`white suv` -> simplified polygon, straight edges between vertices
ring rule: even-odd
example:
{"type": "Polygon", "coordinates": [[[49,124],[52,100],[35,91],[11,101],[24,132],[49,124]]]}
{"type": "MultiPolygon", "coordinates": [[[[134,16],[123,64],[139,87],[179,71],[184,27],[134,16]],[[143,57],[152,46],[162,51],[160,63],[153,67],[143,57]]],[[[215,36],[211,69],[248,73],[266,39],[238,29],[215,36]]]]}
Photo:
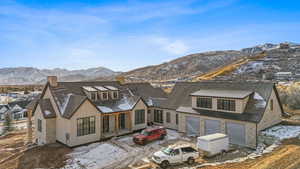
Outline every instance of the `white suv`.
{"type": "Polygon", "coordinates": [[[154,154],[152,158],[153,161],[158,164],[163,168],[167,168],[170,164],[178,164],[186,162],[189,164],[193,164],[195,161],[195,159],[199,158],[199,152],[190,146],[188,145],[181,145],[177,146],[175,145],[164,149],[155,153],[154,154]]]}

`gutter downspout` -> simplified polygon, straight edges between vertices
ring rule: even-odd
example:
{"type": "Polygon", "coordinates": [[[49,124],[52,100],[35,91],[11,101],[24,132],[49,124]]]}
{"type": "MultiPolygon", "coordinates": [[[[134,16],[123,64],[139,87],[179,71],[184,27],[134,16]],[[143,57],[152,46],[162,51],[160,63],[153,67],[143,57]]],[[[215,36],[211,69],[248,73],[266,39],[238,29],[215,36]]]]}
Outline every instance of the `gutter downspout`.
{"type": "Polygon", "coordinates": [[[256,125],[256,149],[258,145],[257,136],[258,138],[258,134],[257,131],[258,133],[257,126],[257,122],[256,125]]]}

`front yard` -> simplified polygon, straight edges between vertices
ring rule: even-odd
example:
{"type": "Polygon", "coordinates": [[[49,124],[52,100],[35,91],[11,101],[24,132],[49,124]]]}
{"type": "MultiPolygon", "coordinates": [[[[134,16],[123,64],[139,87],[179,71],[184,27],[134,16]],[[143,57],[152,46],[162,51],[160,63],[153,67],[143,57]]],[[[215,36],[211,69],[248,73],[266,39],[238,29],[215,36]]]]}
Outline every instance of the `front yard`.
{"type": "MultiPolygon", "coordinates": [[[[192,138],[187,138],[173,130],[167,130],[168,136],[163,140],[152,142],[144,146],[136,145],[132,140],[132,135],[128,135],[116,138],[103,142],[95,143],[71,149],[59,144],[54,144],[32,148],[9,159],[0,164],[0,168],[52,168],[75,169],[81,168],[96,169],[127,169],[132,168],[146,164],[149,164],[149,159],[153,153],[171,144],[178,143],[188,143],[195,144],[196,139],[192,138]]],[[[197,163],[192,166],[185,165],[175,166],[171,168],[184,168],[188,169],[195,168],[207,168],[211,169],[228,168],[260,168],[265,169],[278,168],[286,168],[300,165],[300,160],[297,158],[300,154],[300,142],[299,138],[300,132],[300,126],[285,126],[279,125],[262,132],[262,135],[274,138],[274,144],[267,144],[263,141],[260,142],[257,150],[253,150],[245,148],[238,148],[225,154],[209,158],[204,158],[203,164],[197,163]]],[[[0,140],[1,152],[0,161],[15,153],[17,153],[26,148],[23,141],[25,135],[24,132],[19,134],[9,135],[0,140]]]]}

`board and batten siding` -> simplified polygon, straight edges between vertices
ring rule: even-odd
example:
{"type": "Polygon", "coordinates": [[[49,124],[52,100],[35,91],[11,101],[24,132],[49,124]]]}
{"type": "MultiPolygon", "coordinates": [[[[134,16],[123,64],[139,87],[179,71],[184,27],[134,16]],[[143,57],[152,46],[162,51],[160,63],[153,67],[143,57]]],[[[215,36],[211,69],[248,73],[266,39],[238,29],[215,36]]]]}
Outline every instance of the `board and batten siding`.
{"type": "Polygon", "coordinates": [[[54,109],[56,114],[56,140],[62,143],[67,145],[66,134],[71,132],[71,125],[70,120],[66,119],[61,117],[60,112],[52,94],[49,88],[50,87],[48,87],[45,92],[43,99],[49,98],[54,109]]]}
{"type": "Polygon", "coordinates": [[[35,136],[37,140],[37,142],[39,145],[44,144],[46,144],[46,132],[45,128],[46,128],[45,120],[42,114],[40,106],[38,105],[35,111],[34,120],[35,118],[34,123],[36,124],[34,130],[35,128],[35,136]],[[38,122],[39,118],[42,122],[42,132],[38,131],[38,122]]]}
{"type": "MultiPolygon", "coordinates": [[[[203,97],[206,98],[212,98],[212,107],[211,109],[207,108],[202,108],[200,109],[204,109],[216,111],[220,111],[234,113],[242,113],[244,110],[246,106],[247,102],[249,98],[249,96],[245,97],[247,98],[241,99],[236,99],[224,98],[208,97],[203,97]],[[221,110],[217,109],[217,101],[218,99],[222,99],[235,100],[236,109],[235,111],[231,111],[221,110]]],[[[195,96],[192,96],[192,107],[194,108],[198,108],[197,105],[197,98],[199,97],[195,96]]]]}
{"type": "Polygon", "coordinates": [[[102,125],[101,120],[101,113],[99,113],[99,110],[94,107],[88,100],[85,100],[84,102],[78,109],[74,114],[69,121],[70,121],[71,125],[72,126],[69,135],[70,133],[70,139],[67,143],[67,145],[71,146],[71,147],[88,143],[99,141],[101,137],[101,129],[102,125]],[[77,119],[81,118],[85,118],[83,117],[95,117],[95,132],[96,133],[87,135],[81,136],[77,136],[77,119]]]}
{"type": "MultiPolygon", "coordinates": [[[[177,130],[178,129],[178,125],[176,123],[176,114],[178,114],[178,112],[174,110],[167,109],[163,109],[163,125],[167,128],[173,129],[177,130]],[[171,113],[170,114],[170,122],[167,122],[167,112],[171,113]]],[[[178,120],[179,122],[179,119],[178,120]]]]}
{"type": "Polygon", "coordinates": [[[198,114],[186,113],[179,113],[179,122],[178,131],[181,132],[186,133],[186,117],[189,116],[197,118],[201,117],[200,118],[200,136],[206,135],[205,134],[205,120],[216,120],[220,121],[221,131],[221,133],[226,134],[226,122],[229,122],[241,124],[245,125],[245,133],[246,139],[245,137],[246,143],[245,147],[246,146],[252,148],[256,148],[256,124],[254,123],[240,121],[223,119],[216,118],[204,116],[196,115],[198,114]]]}
{"type": "Polygon", "coordinates": [[[148,109],[146,104],[140,99],[133,109],[132,112],[132,116],[131,121],[132,119],[132,129],[133,131],[143,129],[147,127],[147,111],[148,109]],[[135,111],[137,110],[141,110],[141,109],[145,110],[145,123],[136,125],[135,122],[135,111]]]}
{"type": "Polygon", "coordinates": [[[258,124],[258,131],[260,131],[277,124],[281,122],[282,114],[279,101],[276,96],[274,89],[273,89],[271,94],[270,97],[269,101],[267,103],[267,107],[261,120],[258,124]],[[271,100],[273,100],[273,112],[271,109],[271,100]]]}

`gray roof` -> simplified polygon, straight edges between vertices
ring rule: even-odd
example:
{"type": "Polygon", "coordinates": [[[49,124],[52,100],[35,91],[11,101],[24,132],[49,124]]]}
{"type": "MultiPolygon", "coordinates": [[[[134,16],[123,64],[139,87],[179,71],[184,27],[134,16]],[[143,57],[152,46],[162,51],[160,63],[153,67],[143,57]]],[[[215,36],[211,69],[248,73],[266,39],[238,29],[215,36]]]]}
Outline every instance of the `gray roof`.
{"type": "Polygon", "coordinates": [[[203,115],[212,117],[229,119],[245,121],[254,122],[259,122],[263,115],[266,106],[265,102],[270,99],[269,98],[274,87],[277,96],[276,88],[273,83],[269,82],[242,82],[220,81],[208,81],[204,82],[180,82],[175,85],[172,91],[167,100],[163,103],[162,107],[175,110],[182,112],[195,113],[203,115]],[[192,103],[190,94],[202,89],[209,90],[236,90],[253,91],[246,106],[245,110],[242,114],[222,112],[218,111],[207,110],[197,109],[192,109],[192,103]],[[260,96],[262,97],[257,97],[256,94],[260,96]]]}
{"type": "Polygon", "coordinates": [[[56,116],[54,109],[51,103],[50,99],[40,99],[39,102],[40,107],[44,118],[55,118],[56,116]]]}
{"type": "Polygon", "coordinates": [[[231,89],[223,90],[206,89],[202,89],[200,90],[195,92],[190,95],[194,96],[198,96],[213,97],[231,98],[234,98],[241,99],[246,97],[253,93],[253,91],[243,90],[229,90],[231,89]]]}
{"type": "Polygon", "coordinates": [[[102,101],[94,102],[94,103],[101,112],[106,113],[119,112],[132,110],[137,103],[141,98],[137,96],[133,96],[131,97],[124,97],[121,99],[115,101],[103,102],[102,101]]]}
{"type": "Polygon", "coordinates": [[[114,112],[131,110],[136,103],[141,99],[147,104],[147,100],[151,97],[166,97],[166,94],[160,89],[156,89],[152,87],[149,83],[144,83],[126,84],[122,85],[116,81],[96,81],[94,82],[58,82],[58,86],[54,87],[50,86],[50,88],[62,116],[69,119],[76,111],[85,100],[89,101],[100,111],[98,112],[107,113],[114,112]],[[119,99],[114,100],[100,101],[93,101],[89,100],[84,91],[86,90],[82,87],[91,87],[96,89],[97,86],[102,86],[106,88],[118,89],[119,93],[119,99]]]}

